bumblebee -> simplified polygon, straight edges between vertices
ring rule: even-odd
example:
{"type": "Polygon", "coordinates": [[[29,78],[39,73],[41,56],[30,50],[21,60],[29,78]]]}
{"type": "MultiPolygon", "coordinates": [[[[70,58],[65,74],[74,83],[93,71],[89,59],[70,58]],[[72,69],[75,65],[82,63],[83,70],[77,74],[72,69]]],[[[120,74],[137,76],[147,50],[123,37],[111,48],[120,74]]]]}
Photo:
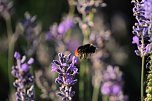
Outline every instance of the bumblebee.
{"type": "Polygon", "coordinates": [[[76,57],[80,57],[80,59],[83,58],[87,58],[87,56],[92,54],[95,53],[96,49],[96,47],[92,44],[86,44],[81,46],[80,46],[76,49],[75,54],[76,57]]]}

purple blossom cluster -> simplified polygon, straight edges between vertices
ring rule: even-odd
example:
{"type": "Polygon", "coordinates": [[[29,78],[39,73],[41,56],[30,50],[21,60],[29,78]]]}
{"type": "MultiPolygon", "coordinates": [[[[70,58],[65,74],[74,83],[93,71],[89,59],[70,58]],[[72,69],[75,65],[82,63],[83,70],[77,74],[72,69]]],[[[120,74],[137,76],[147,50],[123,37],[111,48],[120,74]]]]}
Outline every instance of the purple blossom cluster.
{"type": "Polygon", "coordinates": [[[145,12],[145,18],[149,19],[151,23],[152,21],[152,8],[151,4],[152,6],[152,1],[150,0],[143,0],[144,4],[143,2],[144,6],[145,12]]]}
{"type": "Polygon", "coordinates": [[[101,6],[103,6],[101,7],[106,6],[105,2],[104,4],[102,0],[94,0],[96,1],[92,0],[83,0],[85,1],[81,0],[76,0],[76,1],[75,5],[79,13],[82,14],[82,18],[79,18],[77,19],[80,27],[82,29],[83,33],[87,30],[90,30],[94,25],[93,20],[91,15],[95,13],[97,8],[97,7],[101,6]]]}
{"type": "Polygon", "coordinates": [[[30,70],[30,65],[35,61],[33,60],[35,59],[31,58],[26,62],[25,63],[26,58],[24,55],[21,59],[21,57],[20,53],[16,52],[15,51],[14,57],[16,60],[16,64],[17,62],[16,66],[13,66],[12,69],[12,74],[16,79],[14,83],[13,84],[16,89],[17,89],[16,94],[16,101],[34,101],[34,76],[31,75],[30,70]]]}
{"type": "Polygon", "coordinates": [[[134,35],[132,43],[137,45],[138,49],[139,50],[135,50],[135,52],[138,56],[142,56],[141,57],[146,55],[150,53],[151,44],[152,40],[150,32],[151,30],[151,16],[152,12],[151,10],[151,6],[147,6],[152,4],[152,1],[150,0],[143,0],[140,2],[137,0],[132,0],[132,1],[134,4],[133,13],[136,18],[137,22],[133,27],[133,33],[134,35]]]}
{"type": "Polygon", "coordinates": [[[77,62],[77,60],[75,56],[72,57],[72,61],[71,58],[71,54],[67,55],[67,56],[62,53],[59,53],[58,56],[59,56],[59,60],[53,60],[52,65],[52,72],[57,72],[58,74],[58,76],[55,81],[57,83],[60,85],[61,85],[60,90],[57,94],[62,97],[62,100],[72,100],[72,98],[75,94],[75,91],[72,91],[72,85],[74,85],[77,81],[77,79],[75,79],[76,74],[78,74],[78,70],[76,66],[75,65],[77,62]]]}
{"type": "Polygon", "coordinates": [[[27,40],[32,40],[34,37],[35,30],[34,29],[37,25],[37,17],[36,16],[32,16],[27,12],[26,11],[24,20],[21,21],[22,27],[23,25],[24,30],[27,40]]]}
{"type": "Polygon", "coordinates": [[[109,96],[109,100],[110,101],[126,101],[127,99],[124,95],[123,97],[123,93],[122,84],[123,84],[122,77],[122,73],[119,69],[118,67],[114,67],[110,65],[106,67],[108,68],[107,69],[103,71],[102,79],[101,92],[103,95],[109,96]],[[111,99],[116,99],[114,100],[110,100],[111,99]]]}
{"type": "Polygon", "coordinates": [[[26,54],[29,56],[32,56],[35,52],[37,47],[38,47],[40,39],[40,32],[41,28],[38,23],[37,18],[36,16],[32,16],[30,13],[26,12],[25,13],[25,17],[21,22],[22,27],[23,27],[24,32],[23,36],[25,40],[26,42],[27,40],[27,47],[24,49],[26,54]]]}
{"type": "Polygon", "coordinates": [[[4,16],[9,13],[11,12],[13,6],[13,2],[10,0],[0,0],[0,15],[4,16]]]}
{"type": "Polygon", "coordinates": [[[77,0],[77,1],[76,5],[79,12],[79,13],[84,14],[88,14],[93,11],[95,11],[95,7],[96,8],[100,6],[104,6],[105,5],[102,0],[95,0],[97,1],[87,0],[83,1],[81,0],[77,0]]]}
{"type": "Polygon", "coordinates": [[[50,31],[47,32],[45,38],[46,36],[46,40],[54,39],[55,38],[60,38],[58,39],[62,38],[65,33],[69,31],[67,30],[69,30],[74,26],[74,22],[73,18],[68,16],[69,17],[67,17],[61,22],[57,25],[58,24],[54,24],[54,25],[50,27],[50,31]]]}
{"type": "Polygon", "coordinates": [[[74,23],[72,18],[68,17],[66,19],[61,22],[58,26],[58,32],[59,34],[63,34],[67,32],[69,29],[73,27],[74,23]]]}

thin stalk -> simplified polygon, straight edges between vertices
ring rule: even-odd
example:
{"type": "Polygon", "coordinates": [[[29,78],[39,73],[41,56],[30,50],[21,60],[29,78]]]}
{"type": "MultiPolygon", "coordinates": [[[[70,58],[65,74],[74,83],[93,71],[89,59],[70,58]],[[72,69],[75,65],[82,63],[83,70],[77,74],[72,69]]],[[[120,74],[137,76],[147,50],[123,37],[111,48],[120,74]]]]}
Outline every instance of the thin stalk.
{"type": "MultiPolygon", "coordinates": [[[[144,63],[145,59],[145,56],[143,51],[142,58],[142,65],[141,69],[142,67],[141,74],[141,101],[143,101],[144,97],[144,65],[145,61],[144,63]]],[[[142,46],[142,50],[144,47],[144,37],[142,35],[142,41],[141,39],[142,46]]]]}
{"type": "MultiPolygon", "coordinates": [[[[91,83],[90,80],[91,82],[91,77],[89,71],[90,73],[90,69],[89,68],[88,70],[89,66],[87,59],[86,61],[82,62],[82,65],[84,65],[83,69],[84,67],[84,71],[82,72],[83,74],[81,75],[86,76],[79,79],[86,78],[82,80],[84,81],[82,81],[84,86],[84,84],[87,85],[85,86],[86,90],[84,92],[84,87],[83,88],[83,99],[79,101],[87,100],[91,100],[91,92],[90,91],[91,87],[91,83]],[[85,94],[85,98],[84,100],[84,96],[85,94]]],[[[82,29],[83,34],[84,38],[83,40],[83,44],[85,44],[89,43],[89,38],[91,30],[89,27],[85,29],[82,29]]],[[[85,22],[86,21],[86,17],[87,17],[84,13],[82,16],[82,20],[85,22]]],[[[89,15],[93,21],[93,16],[90,15],[94,15],[90,13],[89,15]]],[[[80,72],[81,70],[82,66],[81,68],[80,66],[80,72]]],[[[81,93],[80,96],[82,96],[81,93]]]]}
{"type": "MultiPolygon", "coordinates": [[[[80,79],[79,84],[79,99],[80,101],[84,101],[85,99],[84,100],[85,91],[84,90],[85,86],[84,86],[86,78],[88,78],[88,75],[85,75],[86,70],[87,66],[86,68],[87,64],[86,66],[87,63],[88,62],[83,60],[80,64],[80,76],[79,81],[80,79]],[[85,76],[86,76],[86,77],[85,78],[85,76]]],[[[84,44],[88,43],[89,38],[88,40],[88,33],[89,35],[88,31],[89,33],[88,28],[85,32],[82,28],[83,36],[84,36],[83,43],[84,44]]],[[[85,15],[83,15],[83,20],[85,20],[85,15]]],[[[91,90],[87,91],[85,92],[91,92],[89,91],[91,90]]]]}
{"type": "Polygon", "coordinates": [[[14,44],[13,43],[9,43],[8,56],[8,72],[9,86],[9,90],[11,93],[12,89],[12,85],[13,79],[11,73],[11,68],[13,64],[13,56],[14,48],[14,44]]]}
{"type": "Polygon", "coordinates": [[[68,1],[69,3],[69,7],[70,5],[69,10],[69,15],[74,16],[75,7],[74,2],[74,0],[70,0],[68,1]]]}
{"type": "Polygon", "coordinates": [[[91,75],[90,70],[89,64],[87,60],[85,60],[84,64],[85,62],[85,76],[86,80],[85,78],[85,83],[86,87],[85,85],[86,89],[85,93],[86,95],[85,96],[85,100],[89,101],[90,99],[91,101],[91,77],[90,73],[91,75]]]}
{"type": "Polygon", "coordinates": [[[8,39],[8,66],[7,70],[8,68],[8,73],[9,87],[9,92],[11,92],[12,88],[12,80],[11,71],[11,67],[13,63],[13,57],[14,45],[14,41],[12,39],[13,32],[12,31],[11,19],[9,15],[6,20],[5,18],[7,31],[8,39]]]}
{"type": "MultiPolygon", "coordinates": [[[[99,84],[96,86],[94,86],[93,91],[92,101],[98,101],[98,98],[100,85],[99,84]]],[[[104,101],[104,100],[103,99],[103,101],[104,101]]]]}
{"type": "Polygon", "coordinates": [[[80,72],[79,85],[79,100],[82,101],[84,100],[84,83],[83,79],[84,81],[84,76],[85,68],[83,62],[80,64],[80,72]]]}
{"type": "Polygon", "coordinates": [[[141,78],[141,101],[143,101],[144,97],[144,91],[143,93],[144,89],[144,66],[145,56],[143,56],[142,59],[142,65],[141,78]]]}
{"type": "Polygon", "coordinates": [[[109,101],[109,96],[103,95],[102,96],[102,101],[109,101]]]}

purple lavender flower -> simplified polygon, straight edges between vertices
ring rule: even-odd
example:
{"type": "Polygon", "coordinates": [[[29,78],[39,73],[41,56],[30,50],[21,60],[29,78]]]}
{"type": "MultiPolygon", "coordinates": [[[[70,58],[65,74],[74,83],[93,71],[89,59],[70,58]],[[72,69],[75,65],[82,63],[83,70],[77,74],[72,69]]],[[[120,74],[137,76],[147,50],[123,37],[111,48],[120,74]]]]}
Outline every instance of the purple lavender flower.
{"type": "Polygon", "coordinates": [[[61,53],[59,53],[58,56],[59,56],[59,60],[53,60],[52,65],[52,72],[57,72],[58,74],[58,76],[55,81],[57,83],[60,85],[61,85],[60,90],[57,94],[62,97],[62,100],[72,100],[73,95],[74,97],[75,91],[72,91],[72,85],[74,85],[77,81],[77,79],[75,79],[76,74],[78,74],[78,70],[75,65],[77,62],[77,60],[75,56],[72,57],[72,60],[70,64],[69,61],[70,63],[71,54],[67,55],[67,56],[61,53]]]}
{"type": "Polygon", "coordinates": [[[152,1],[150,0],[143,0],[140,2],[137,0],[132,0],[132,1],[134,4],[133,12],[135,17],[136,17],[137,23],[135,23],[135,25],[133,27],[133,35],[134,33],[133,42],[131,43],[136,44],[137,44],[137,46],[138,50],[135,50],[136,54],[142,57],[143,56],[144,56],[150,53],[149,49],[147,52],[147,48],[149,48],[150,50],[151,46],[151,33],[150,35],[151,27],[151,21],[152,17],[151,19],[152,15],[151,17],[152,12],[151,10],[151,6],[147,6],[152,4],[152,1]]]}
{"type": "Polygon", "coordinates": [[[63,35],[70,29],[74,26],[74,23],[73,18],[68,16],[69,17],[66,17],[61,23],[60,22],[58,26],[56,23],[51,26],[49,31],[47,32],[45,36],[46,40],[48,40],[48,41],[55,38],[55,39],[59,39],[63,38],[63,35]]]}
{"type": "Polygon", "coordinates": [[[13,6],[13,2],[9,0],[0,0],[0,15],[6,16],[5,15],[11,12],[13,6]]]}
{"type": "Polygon", "coordinates": [[[117,67],[113,67],[109,65],[105,71],[103,71],[103,75],[102,82],[103,82],[101,86],[101,93],[104,95],[109,96],[109,98],[111,97],[115,97],[116,100],[114,101],[126,101],[126,99],[127,101],[126,96],[122,97],[123,96],[122,85],[123,84],[122,79],[122,72],[118,70],[120,69],[117,67]]]}
{"type": "Polygon", "coordinates": [[[25,52],[28,56],[32,56],[34,54],[39,43],[40,38],[39,37],[41,28],[38,23],[37,20],[36,16],[31,16],[27,11],[25,14],[25,19],[21,21],[21,24],[23,28],[25,33],[24,32],[23,36],[27,42],[27,49],[26,47],[25,52]]]}
{"type": "Polygon", "coordinates": [[[58,26],[58,32],[59,34],[63,34],[67,32],[69,29],[73,27],[74,23],[72,18],[68,17],[62,21],[58,26]]]}
{"type": "Polygon", "coordinates": [[[135,44],[139,45],[139,39],[136,35],[135,37],[134,35],[132,43],[135,44]]]}
{"type": "Polygon", "coordinates": [[[21,60],[21,56],[20,53],[16,52],[15,51],[14,58],[15,58],[17,63],[15,67],[14,65],[12,68],[12,74],[16,79],[14,83],[13,82],[14,88],[15,86],[17,90],[16,95],[16,101],[23,101],[27,100],[30,101],[34,101],[34,75],[33,77],[30,73],[30,66],[34,61],[34,59],[32,58],[29,59],[27,63],[25,62],[26,58],[24,55],[21,60]]]}
{"type": "MultiPolygon", "coordinates": [[[[21,23],[23,27],[26,34],[31,34],[35,33],[34,30],[34,29],[37,25],[37,20],[36,16],[31,16],[27,11],[25,14],[25,18],[21,23]]],[[[30,39],[30,36],[29,37],[30,39]]]]}
{"type": "Polygon", "coordinates": [[[151,21],[152,23],[152,1],[150,0],[143,0],[144,3],[143,3],[145,11],[145,17],[151,21]]]}
{"type": "Polygon", "coordinates": [[[62,37],[63,36],[58,33],[58,26],[55,22],[55,24],[53,24],[50,28],[48,32],[46,32],[45,37],[46,40],[49,41],[53,39],[61,39],[62,37]]]}
{"type": "Polygon", "coordinates": [[[53,38],[57,39],[61,39],[66,32],[75,25],[74,24],[73,18],[68,16],[69,17],[66,17],[58,26],[56,23],[52,25],[54,26],[51,26],[49,31],[46,33],[45,38],[45,39],[49,41],[51,39],[55,39],[53,38]]]}
{"type": "Polygon", "coordinates": [[[98,0],[94,1],[88,0],[84,1],[78,0],[77,1],[76,5],[79,12],[79,13],[83,14],[87,14],[93,11],[95,11],[95,7],[96,8],[100,6],[106,6],[105,2],[104,4],[102,0],[98,0]]]}

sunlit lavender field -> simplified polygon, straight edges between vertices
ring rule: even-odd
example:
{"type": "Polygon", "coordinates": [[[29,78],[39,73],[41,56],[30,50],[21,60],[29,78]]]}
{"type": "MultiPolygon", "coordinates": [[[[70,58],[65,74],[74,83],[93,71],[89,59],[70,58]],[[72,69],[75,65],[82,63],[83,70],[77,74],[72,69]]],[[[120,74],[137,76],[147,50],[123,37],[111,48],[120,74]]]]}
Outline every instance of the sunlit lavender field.
{"type": "Polygon", "coordinates": [[[151,52],[152,40],[152,0],[83,0],[0,0],[0,101],[152,101],[152,56],[151,52]]]}

